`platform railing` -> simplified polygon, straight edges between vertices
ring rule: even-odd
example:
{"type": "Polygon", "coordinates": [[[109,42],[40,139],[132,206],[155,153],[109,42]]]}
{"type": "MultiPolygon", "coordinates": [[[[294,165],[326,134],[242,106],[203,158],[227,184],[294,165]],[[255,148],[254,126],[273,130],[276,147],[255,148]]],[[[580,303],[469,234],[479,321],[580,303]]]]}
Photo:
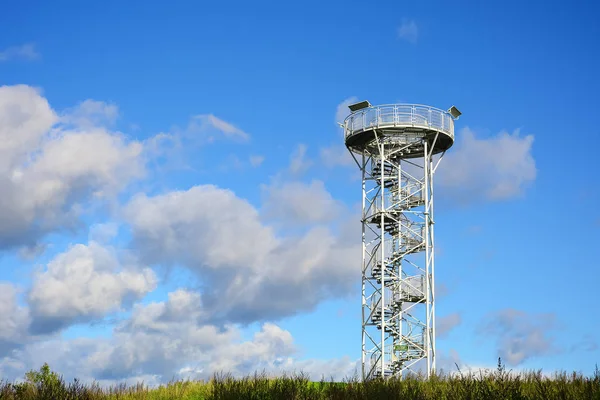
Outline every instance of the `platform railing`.
{"type": "Polygon", "coordinates": [[[362,131],[375,128],[380,129],[398,127],[420,127],[444,132],[454,139],[454,121],[449,113],[440,109],[428,106],[412,104],[394,104],[392,105],[386,105],[374,106],[354,112],[345,119],[344,124],[345,138],[362,131]]]}

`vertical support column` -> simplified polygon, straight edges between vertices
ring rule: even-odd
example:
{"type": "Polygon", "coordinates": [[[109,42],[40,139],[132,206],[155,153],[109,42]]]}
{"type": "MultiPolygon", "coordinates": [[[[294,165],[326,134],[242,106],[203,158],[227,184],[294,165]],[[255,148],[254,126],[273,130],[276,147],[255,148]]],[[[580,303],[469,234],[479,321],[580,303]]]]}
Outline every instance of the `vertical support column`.
{"type": "Polygon", "coordinates": [[[386,365],[385,354],[385,342],[386,328],[385,307],[385,293],[386,273],[387,269],[385,263],[385,221],[386,215],[385,192],[385,146],[382,140],[379,144],[380,174],[379,178],[380,184],[380,221],[381,225],[380,230],[380,238],[379,259],[381,263],[380,305],[381,311],[381,342],[380,346],[381,354],[380,362],[381,374],[382,378],[385,374],[386,365]]]}
{"type": "Polygon", "coordinates": [[[363,202],[362,221],[363,243],[362,290],[362,339],[363,343],[362,356],[363,363],[362,367],[363,379],[368,380],[378,375],[385,363],[382,350],[383,347],[380,334],[377,329],[385,324],[382,312],[381,287],[376,281],[382,278],[381,262],[382,244],[382,237],[383,232],[381,228],[382,216],[378,213],[382,207],[380,187],[382,177],[379,172],[375,173],[377,164],[380,160],[379,153],[381,147],[378,142],[371,151],[363,151],[361,167],[363,179],[363,202]]]}
{"type": "Polygon", "coordinates": [[[434,217],[434,188],[433,181],[435,169],[433,167],[433,156],[432,154],[428,156],[429,162],[429,168],[430,174],[428,182],[429,186],[430,208],[429,212],[430,228],[431,257],[430,270],[430,280],[431,302],[431,328],[430,326],[431,343],[430,347],[431,353],[431,367],[429,375],[436,372],[436,340],[435,317],[435,255],[434,226],[435,222],[434,217]]]}
{"type": "Polygon", "coordinates": [[[362,336],[362,380],[364,381],[366,377],[366,344],[365,329],[366,329],[365,322],[365,308],[367,303],[366,298],[366,271],[367,267],[366,254],[366,230],[365,232],[366,225],[365,221],[366,215],[366,159],[364,151],[361,155],[362,190],[362,225],[361,223],[362,231],[362,265],[361,269],[362,279],[362,308],[361,330],[362,336]]]}
{"type": "MultiPolygon", "coordinates": [[[[394,351],[396,350],[396,343],[399,350],[405,343],[402,342],[404,337],[403,328],[403,312],[404,304],[402,301],[402,292],[404,283],[403,280],[403,261],[401,258],[398,262],[398,284],[396,289],[397,291],[396,295],[400,303],[398,307],[399,316],[398,319],[398,337],[393,341],[395,342],[394,351]]],[[[404,192],[408,193],[408,187],[403,186],[402,173],[402,169],[403,165],[401,160],[398,160],[398,174],[397,178],[398,202],[405,196],[404,192]]],[[[396,245],[399,252],[402,245],[402,239],[399,233],[396,245]]],[[[403,375],[403,371],[399,367],[399,378],[402,379],[403,375]]],[[[402,362],[398,359],[399,365],[402,362]]]]}
{"type": "Polygon", "coordinates": [[[431,249],[430,242],[430,217],[429,188],[430,168],[428,148],[428,143],[426,139],[424,139],[424,156],[423,160],[424,174],[425,204],[424,217],[425,215],[425,258],[426,262],[425,269],[425,279],[426,285],[425,289],[426,293],[426,325],[423,333],[423,337],[425,349],[425,354],[427,361],[427,376],[429,379],[431,368],[431,357],[430,346],[431,342],[430,337],[431,315],[430,311],[431,307],[430,284],[430,253],[431,249]]]}
{"type": "Polygon", "coordinates": [[[425,210],[426,232],[426,262],[427,310],[426,343],[427,365],[427,377],[430,377],[435,371],[436,366],[435,341],[435,304],[434,265],[435,254],[433,202],[433,177],[434,171],[432,159],[433,157],[433,149],[429,149],[427,143],[425,143],[425,157],[424,161],[425,177],[425,210]]]}

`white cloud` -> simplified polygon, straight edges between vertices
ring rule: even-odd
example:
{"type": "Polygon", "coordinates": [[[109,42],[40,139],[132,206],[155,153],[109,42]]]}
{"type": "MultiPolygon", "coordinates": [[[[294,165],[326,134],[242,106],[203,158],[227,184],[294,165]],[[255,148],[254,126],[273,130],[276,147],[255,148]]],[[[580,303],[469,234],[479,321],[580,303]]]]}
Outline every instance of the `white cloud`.
{"type": "Polygon", "coordinates": [[[353,241],[335,236],[328,227],[314,227],[301,236],[277,237],[272,228],[262,224],[258,211],[246,201],[237,197],[233,192],[207,185],[153,197],[137,195],[126,208],[125,217],[131,225],[135,245],[147,262],[184,265],[199,276],[205,284],[202,301],[213,319],[244,322],[276,318],[312,308],[326,298],[346,295],[358,279],[360,246],[358,233],[353,241]]]}
{"type": "Polygon", "coordinates": [[[119,229],[119,225],[114,222],[108,222],[106,223],[100,223],[91,225],[89,229],[89,241],[104,244],[108,243],[117,236],[119,229]]]}
{"type": "Polygon", "coordinates": [[[263,209],[265,217],[272,220],[286,224],[307,226],[308,225],[330,222],[336,219],[340,214],[343,204],[335,200],[326,189],[324,183],[318,180],[314,180],[309,184],[295,181],[279,183],[263,187],[265,198],[263,209]]]}
{"type": "Polygon", "coordinates": [[[182,133],[167,133],[161,132],[146,139],[143,144],[143,155],[147,163],[149,169],[157,175],[173,170],[187,170],[192,169],[189,163],[191,158],[191,154],[195,153],[195,149],[197,142],[188,139],[182,133]]]}
{"type": "Polygon", "coordinates": [[[40,55],[35,48],[35,44],[31,43],[27,43],[20,46],[13,46],[0,51],[0,62],[4,62],[14,60],[26,60],[30,61],[35,60],[40,58],[40,55]]]}
{"type": "Polygon", "coordinates": [[[436,368],[438,372],[443,373],[450,373],[457,372],[456,368],[457,364],[461,370],[464,366],[464,365],[457,351],[453,349],[450,349],[447,354],[443,352],[438,350],[436,353],[436,368]]]}
{"type": "Polygon", "coordinates": [[[221,163],[217,164],[217,167],[219,171],[224,173],[234,171],[241,171],[248,170],[248,168],[258,168],[263,162],[265,158],[264,156],[258,156],[252,155],[245,159],[241,159],[238,155],[234,154],[230,154],[226,157],[225,157],[221,163]]]}
{"type": "Polygon", "coordinates": [[[139,157],[143,146],[137,142],[127,143],[125,138],[119,135],[110,133],[100,128],[84,132],[67,132],[44,144],[43,152],[24,173],[26,177],[28,173],[38,180],[40,196],[46,197],[42,200],[50,201],[59,197],[64,199],[66,192],[79,189],[92,190],[95,195],[104,194],[122,189],[124,185],[134,179],[142,177],[144,172],[143,165],[139,157]]]}
{"type": "MultiPolygon", "coordinates": [[[[150,169],[157,174],[161,174],[176,170],[183,171],[197,170],[198,152],[203,147],[225,139],[231,142],[244,143],[250,141],[250,135],[238,127],[211,114],[200,114],[190,118],[186,127],[182,128],[174,126],[169,133],[161,132],[148,138],[144,142],[144,155],[150,169]]],[[[222,171],[226,171],[238,169],[249,164],[253,167],[259,166],[265,158],[261,156],[252,156],[246,161],[240,160],[238,156],[231,154],[225,162],[217,167],[222,171]]]]}
{"type": "Polygon", "coordinates": [[[105,102],[89,99],[82,102],[73,108],[65,110],[61,118],[61,122],[84,128],[88,127],[101,126],[105,125],[109,126],[115,123],[119,115],[118,107],[114,104],[110,104],[105,102]]]}
{"type": "Polygon", "coordinates": [[[249,157],[249,159],[250,165],[253,167],[257,167],[261,165],[264,162],[265,158],[264,156],[258,155],[253,155],[249,157]]]}
{"type": "Polygon", "coordinates": [[[133,310],[131,319],[128,323],[128,328],[138,330],[144,330],[167,333],[171,325],[182,322],[187,323],[191,322],[196,323],[201,322],[204,318],[201,296],[197,292],[189,291],[182,288],[168,294],[168,301],[156,302],[145,305],[136,305],[133,310]]]}
{"type": "Polygon", "coordinates": [[[294,151],[290,157],[290,161],[289,168],[290,172],[294,174],[301,174],[305,172],[309,169],[312,164],[312,161],[306,157],[307,146],[303,144],[299,144],[294,151]]]}
{"type": "Polygon", "coordinates": [[[194,186],[186,191],[177,191],[154,197],[149,197],[144,194],[136,195],[125,208],[125,217],[133,228],[135,241],[144,248],[149,261],[171,263],[180,260],[186,263],[198,263],[215,268],[224,268],[232,266],[245,266],[251,268],[260,263],[262,255],[269,252],[277,245],[272,230],[260,223],[257,210],[246,201],[237,197],[233,192],[210,185],[194,186]]]}
{"type": "Polygon", "coordinates": [[[419,32],[418,27],[416,21],[404,18],[401,25],[398,29],[398,37],[413,44],[417,43],[419,32]]]}
{"type": "Polygon", "coordinates": [[[322,164],[329,168],[338,167],[347,167],[356,166],[356,164],[350,153],[345,146],[343,136],[344,132],[337,125],[343,123],[344,120],[350,113],[348,106],[359,101],[355,95],[344,100],[336,106],[335,121],[336,125],[339,130],[340,134],[339,143],[331,145],[327,147],[322,147],[320,150],[320,158],[322,164]]]}
{"type": "Polygon", "coordinates": [[[462,319],[460,313],[454,313],[438,318],[436,322],[436,335],[441,338],[445,337],[452,330],[460,324],[462,319]]]}
{"type": "Polygon", "coordinates": [[[202,310],[201,301],[196,294],[183,290],[179,290],[169,294],[169,301],[135,306],[131,319],[117,329],[109,346],[101,346],[86,359],[93,376],[110,379],[142,374],[161,375],[163,380],[173,378],[175,371],[187,372],[187,377],[208,378],[214,373],[222,370],[240,375],[249,373],[258,367],[273,364],[278,358],[291,355],[296,351],[291,334],[275,325],[266,322],[250,341],[242,341],[240,331],[232,326],[226,326],[222,329],[212,325],[206,325],[201,322],[202,310]]]}
{"type": "Polygon", "coordinates": [[[193,117],[190,121],[187,128],[187,135],[201,134],[204,136],[206,141],[211,142],[215,141],[220,136],[235,140],[246,141],[250,139],[250,135],[232,124],[217,117],[212,114],[201,114],[193,117]]]}
{"type": "Polygon", "coordinates": [[[8,379],[20,378],[30,368],[48,362],[52,369],[59,371],[69,380],[76,377],[84,381],[96,380],[105,384],[112,384],[124,380],[134,383],[142,379],[150,379],[150,383],[164,383],[172,379],[206,379],[219,372],[230,372],[235,376],[243,376],[263,370],[272,375],[303,370],[317,379],[323,374],[327,377],[332,374],[340,378],[349,375],[357,363],[346,358],[335,360],[299,360],[295,357],[298,351],[291,334],[273,323],[266,323],[248,340],[243,340],[241,331],[233,326],[218,327],[201,322],[203,310],[200,299],[195,293],[181,289],[169,294],[168,300],[134,307],[131,317],[115,328],[111,337],[105,338],[47,339],[28,344],[12,352],[10,356],[0,359],[0,375],[8,379]]]}
{"type": "Polygon", "coordinates": [[[284,359],[292,355],[297,351],[290,333],[271,323],[264,323],[260,332],[256,333],[251,341],[236,343],[237,342],[229,343],[222,348],[222,354],[213,357],[207,368],[208,371],[226,371],[238,376],[248,374],[256,370],[269,369],[275,369],[276,365],[284,359]]]}
{"type": "Polygon", "coordinates": [[[34,244],[23,246],[18,250],[19,257],[24,260],[30,261],[42,255],[51,246],[46,243],[34,243],[34,244]]]}
{"type": "Polygon", "coordinates": [[[25,85],[0,86],[0,165],[2,172],[20,162],[26,161],[31,150],[39,147],[43,138],[57,121],[58,117],[50,107],[46,99],[41,96],[38,90],[25,85]]]}
{"type": "Polygon", "coordinates": [[[480,332],[488,337],[496,337],[498,355],[507,365],[514,366],[520,365],[528,359],[554,353],[556,348],[551,337],[551,331],[555,326],[555,316],[551,314],[544,314],[536,315],[513,309],[504,309],[489,315],[480,329],[480,332]]]}
{"type": "Polygon", "coordinates": [[[0,359],[11,350],[19,346],[25,342],[30,319],[28,311],[25,307],[20,306],[18,302],[18,290],[13,284],[6,282],[0,282],[0,313],[2,320],[0,324],[0,359]]]}
{"type": "Polygon", "coordinates": [[[325,166],[330,168],[338,166],[345,167],[353,167],[358,168],[353,158],[347,148],[343,144],[339,144],[321,148],[320,153],[321,161],[325,166]]]}
{"type": "Polygon", "coordinates": [[[322,379],[328,380],[332,379],[339,382],[348,379],[360,377],[360,370],[361,366],[360,359],[354,360],[347,356],[334,359],[317,359],[299,360],[289,359],[279,367],[284,371],[301,372],[308,375],[312,381],[319,381],[322,379]]]}
{"type": "Polygon", "coordinates": [[[4,222],[0,227],[0,249],[24,245],[33,248],[40,237],[47,232],[72,226],[81,212],[81,205],[95,199],[113,196],[132,180],[144,175],[144,166],[140,156],[142,145],[134,141],[129,141],[121,135],[96,127],[88,127],[84,129],[70,130],[56,125],[59,119],[46,100],[36,89],[23,85],[0,87],[0,193],[0,219],[4,222]]]}
{"type": "Polygon", "coordinates": [[[358,102],[358,99],[355,95],[344,100],[339,104],[338,104],[336,108],[335,121],[336,125],[343,122],[344,120],[350,113],[348,106],[357,102],[358,102]]]}
{"type": "Polygon", "coordinates": [[[88,246],[80,244],[71,247],[48,263],[47,268],[42,272],[35,274],[31,289],[28,294],[28,300],[34,320],[32,328],[36,333],[45,333],[60,329],[76,322],[86,322],[104,317],[108,313],[118,311],[123,303],[138,299],[156,287],[156,277],[149,268],[142,269],[134,265],[121,266],[116,256],[111,250],[91,241],[88,246]]]}
{"type": "Polygon", "coordinates": [[[501,200],[521,195],[528,186],[535,180],[537,171],[534,159],[531,152],[533,141],[533,135],[521,137],[518,130],[511,134],[502,132],[496,136],[486,139],[478,139],[471,130],[465,128],[460,132],[456,145],[448,151],[438,171],[436,178],[436,184],[445,191],[443,195],[465,203],[482,199],[493,200],[501,200]]]}
{"type": "MultiPolygon", "coordinates": [[[[451,292],[451,291],[447,284],[446,283],[437,281],[435,285],[435,293],[437,298],[440,298],[448,296],[451,292]]],[[[436,247],[436,251],[438,248],[440,247],[436,247]]],[[[437,253],[436,256],[438,255],[437,253]]]]}
{"type": "Polygon", "coordinates": [[[244,169],[248,165],[237,156],[238,155],[233,154],[229,154],[223,161],[222,163],[218,164],[218,170],[221,172],[240,171],[244,169]]]}

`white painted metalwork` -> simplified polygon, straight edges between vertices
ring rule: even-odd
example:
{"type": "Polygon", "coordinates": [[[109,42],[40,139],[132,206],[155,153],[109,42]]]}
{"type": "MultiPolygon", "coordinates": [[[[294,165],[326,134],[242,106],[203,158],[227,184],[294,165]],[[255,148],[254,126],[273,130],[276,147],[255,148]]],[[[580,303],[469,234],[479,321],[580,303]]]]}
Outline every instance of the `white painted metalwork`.
{"type": "Polygon", "coordinates": [[[454,139],[454,118],[449,112],[428,106],[404,104],[372,106],[358,108],[346,118],[343,125],[346,145],[362,171],[362,232],[363,250],[362,275],[362,379],[405,375],[425,366],[428,377],[435,371],[435,322],[433,176],[445,151],[452,146],[454,139]]]}
{"type": "Polygon", "coordinates": [[[394,104],[392,105],[383,105],[365,108],[351,114],[344,122],[345,136],[347,138],[365,130],[376,129],[411,127],[430,129],[434,129],[444,133],[454,139],[454,125],[452,116],[446,111],[428,106],[412,104],[394,104]]]}

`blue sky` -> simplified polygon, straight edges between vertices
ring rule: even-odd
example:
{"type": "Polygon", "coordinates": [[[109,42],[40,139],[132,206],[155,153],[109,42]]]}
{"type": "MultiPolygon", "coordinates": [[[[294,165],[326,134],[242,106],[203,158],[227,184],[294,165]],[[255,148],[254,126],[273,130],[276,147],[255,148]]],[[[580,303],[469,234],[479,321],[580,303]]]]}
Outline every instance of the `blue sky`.
{"type": "Polygon", "coordinates": [[[456,143],[441,164],[436,183],[437,318],[445,333],[437,341],[442,366],[492,367],[500,354],[513,369],[576,370],[589,374],[600,357],[596,312],[600,223],[597,149],[600,144],[597,110],[599,105],[598,6],[590,2],[561,3],[504,1],[495,3],[441,2],[251,2],[52,2],[35,2],[3,5],[0,15],[0,115],[2,209],[0,213],[0,310],[9,322],[0,328],[0,375],[13,379],[46,361],[66,375],[90,379],[163,381],[175,376],[203,376],[220,367],[241,374],[258,369],[298,369],[341,376],[353,370],[360,355],[360,228],[358,218],[360,191],[356,165],[350,163],[336,121],[352,100],[367,99],[373,104],[403,102],[427,104],[441,108],[456,104],[464,114],[456,123],[456,143]]]}

